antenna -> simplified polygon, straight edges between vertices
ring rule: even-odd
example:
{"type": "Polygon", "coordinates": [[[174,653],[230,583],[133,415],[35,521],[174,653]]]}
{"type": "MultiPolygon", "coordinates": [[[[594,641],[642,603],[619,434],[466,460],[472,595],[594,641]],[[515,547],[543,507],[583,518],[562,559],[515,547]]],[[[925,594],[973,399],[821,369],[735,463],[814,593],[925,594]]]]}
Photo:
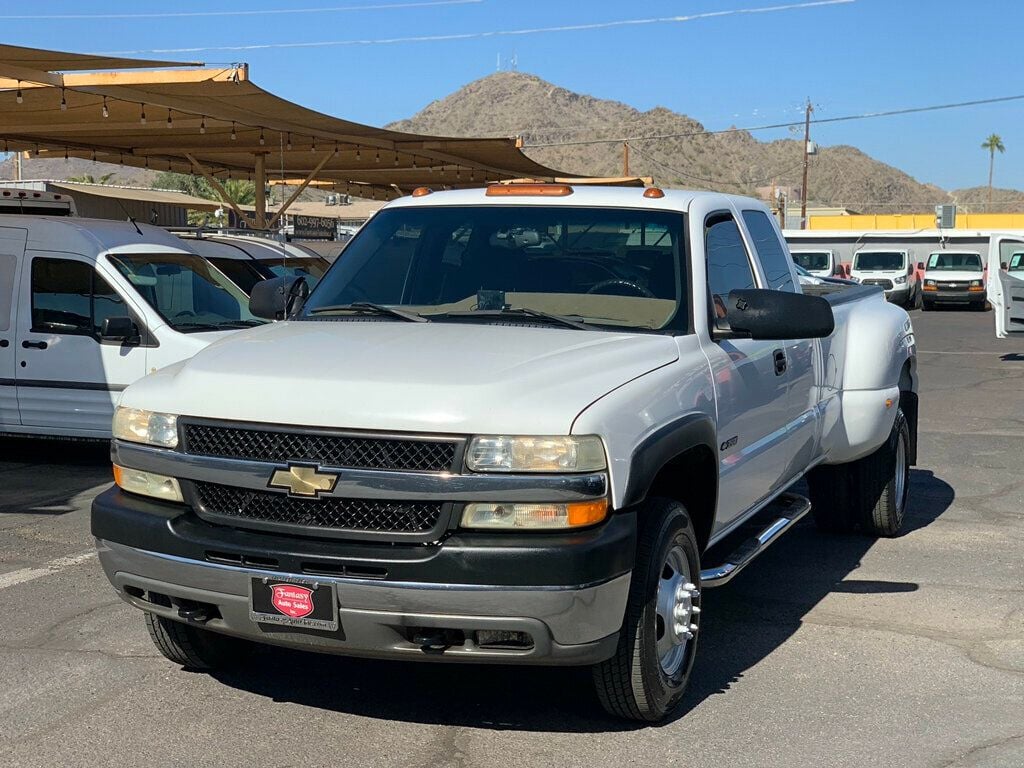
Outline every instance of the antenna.
{"type": "Polygon", "coordinates": [[[517,67],[518,63],[517,58],[517,53],[513,52],[510,63],[510,68],[513,72],[517,71],[517,67]]]}

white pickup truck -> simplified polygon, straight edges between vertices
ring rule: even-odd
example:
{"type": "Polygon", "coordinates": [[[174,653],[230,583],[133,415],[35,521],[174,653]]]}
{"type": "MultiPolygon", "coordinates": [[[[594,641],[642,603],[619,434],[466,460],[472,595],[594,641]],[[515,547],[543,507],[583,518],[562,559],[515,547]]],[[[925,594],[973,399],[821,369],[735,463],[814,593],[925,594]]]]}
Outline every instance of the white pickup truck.
{"type": "Polygon", "coordinates": [[[254,314],[287,320],[239,333],[126,389],[115,417],[112,452],[117,484],[93,503],[92,526],[105,572],[123,599],[142,610],[157,647],[174,662],[199,670],[239,659],[251,642],[369,657],[511,664],[590,665],[599,699],[616,716],[651,721],[665,717],[683,697],[700,637],[702,589],[726,583],[809,510],[826,530],[893,536],[901,527],[916,448],[917,399],[916,346],[909,316],[874,288],[828,283],[803,296],[785,243],[764,205],[751,199],[699,192],[525,184],[433,193],[425,188],[388,206],[368,222],[308,297],[300,279],[280,278],[256,285],[250,302],[254,314]],[[810,501],[789,491],[802,476],[808,477],[810,501]],[[755,535],[730,545],[752,523],[755,535]]]}

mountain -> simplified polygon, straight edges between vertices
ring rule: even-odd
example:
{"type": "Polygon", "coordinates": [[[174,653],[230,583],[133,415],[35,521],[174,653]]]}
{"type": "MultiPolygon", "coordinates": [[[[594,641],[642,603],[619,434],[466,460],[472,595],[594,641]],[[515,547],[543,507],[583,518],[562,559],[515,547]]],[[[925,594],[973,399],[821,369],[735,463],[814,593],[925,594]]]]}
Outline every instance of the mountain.
{"type": "MultiPolygon", "coordinates": [[[[766,194],[772,183],[795,191],[789,200],[798,200],[802,171],[802,141],[793,139],[762,142],[746,131],[703,135],[704,127],[694,119],[659,106],[644,113],[623,103],[575,93],[523,72],[500,72],[471,83],[445,98],[433,102],[413,117],[387,126],[392,129],[439,135],[523,136],[529,157],[564,172],[600,176],[622,175],[623,149],[621,144],[566,144],[548,147],[531,145],[633,136],[696,134],[655,140],[630,141],[630,174],[654,177],[662,186],[706,189],[745,194],[766,194]]],[[[909,175],[850,146],[820,147],[818,155],[812,158],[809,179],[810,199],[814,204],[849,208],[862,212],[930,211],[935,205],[954,201],[950,194],[936,186],[918,182],[909,175]]],[[[981,195],[970,189],[959,192],[961,205],[985,203],[988,189],[981,195]]],[[[992,196],[997,202],[1023,193],[1005,189],[992,196]]]]}
{"type": "MultiPolygon", "coordinates": [[[[29,179],[66,180],[70,178],[90,175],[97,179],[107,174],[114,174],[108,183],[121,186],[151,187],[158,173],[157,171],[75,158],[64,159],[28,157],[22,159],[22,178],[29,179]]],[[[11,180],[15,178],[15,158],[12,156],[0,163],[0,180],[11,180]]]]}

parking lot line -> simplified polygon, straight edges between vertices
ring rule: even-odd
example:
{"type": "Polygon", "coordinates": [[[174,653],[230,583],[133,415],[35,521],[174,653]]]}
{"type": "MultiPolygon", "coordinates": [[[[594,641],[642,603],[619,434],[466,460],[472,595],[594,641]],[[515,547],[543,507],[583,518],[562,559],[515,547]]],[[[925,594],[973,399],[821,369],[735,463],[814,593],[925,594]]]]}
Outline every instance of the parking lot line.
{"type": "Polygon", "coordinates": [[[4,574],[0,574],[0,590],[4,589],[45,576],[57,573],[73,566],[89,561],[97,556],[96,551],[89,551],[54,559],[39,567],[21,569],[4,574]]]}

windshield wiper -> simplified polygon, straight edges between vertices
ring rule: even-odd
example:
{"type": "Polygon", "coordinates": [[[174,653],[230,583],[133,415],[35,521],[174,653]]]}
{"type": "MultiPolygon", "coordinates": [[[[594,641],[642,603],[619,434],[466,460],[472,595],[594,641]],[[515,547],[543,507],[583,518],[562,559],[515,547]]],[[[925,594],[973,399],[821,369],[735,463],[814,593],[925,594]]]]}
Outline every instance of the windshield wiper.
{"type": "Polygon", "coordinates": [[[597,330],[594,327],[568,317],[543,312],[527,308],[506,308],[495,310],[476,310],[448,312],[437,316],[454,318],[469,317],[483,317],[487,318],[504,317],[522,317],[580,330],[597,330]]]}
{"type": "Polygon", "coordinates": [[[385,315],[394,317],[411,322],[429,322],[428,319],[418,314],[379,304],[368,302],[355,302],[348,304],[336,305],[314,308],[309,311],[309,315],[324,314],[335,312],[350,312],[385,315]]]}

